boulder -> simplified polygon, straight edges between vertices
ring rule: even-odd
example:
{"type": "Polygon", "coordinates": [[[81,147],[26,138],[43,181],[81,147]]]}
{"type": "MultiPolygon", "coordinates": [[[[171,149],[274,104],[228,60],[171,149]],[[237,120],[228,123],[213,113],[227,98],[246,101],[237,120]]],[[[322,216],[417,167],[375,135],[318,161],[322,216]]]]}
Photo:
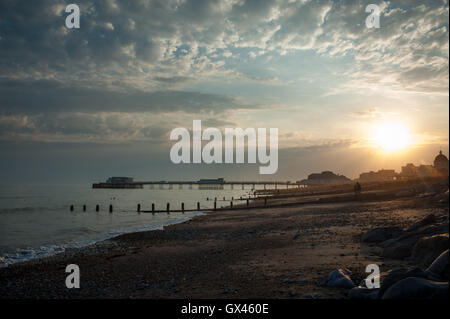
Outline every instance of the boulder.
{"type": "Polygon", "coordinates": [[[349,299],[378,299],[379,289],[371,289],[359,286],[351,289],[348,294],[349,299]]]}
{"type": "Polygon", "coordinates": [[[448,292],[449,287],[447,282],[436,282],[432,281],[422,278],[412,277],[408,277],[397,282],[386,290],[382,296],[382,299],[434,299],[447,300],[449,295],[448,292]]]}
{"type": "Polygon", "coordinates": [[[350,289],[355,287],[355,285],[349,276],[350,272],[348,270],[344,269],[336,269],[327,276],[322,277],[319,283],[319,285],[323,286],[332,287],[337,287],[346,288],[350,289]]]}
{"type": "Polygon", "coordinates": [[[411,232],[417,230],[422,227],[430,224],[436,222],[436,216],[432,214],[430,214],[423,219],[418,222],[417,222],[411,226],[407,229],[407,232],[411,232]]]}
{"type": "Polygon", "coordinates": [[[386,291],[393,285],[397,282],[406,278],[411,277],[427,278],[427,273],[425,273],[422,269],[418,268],[409,269],[404,268],[388,271],[382,282],[379,292],[379,298],[381,298],[385,292],[386,291]]]}
{"type": "Polygon", "coordinates": [[[412,260],[419,264],[423,266],[429,266],[438,256],[449,248],[449,234],[440,234],[438,235],[430,236],[421,238],[417,241],[412,250],[412,260]]]}
{"type": "Polygon", "coordinates": [[[402,229],[398,227],[385,227],[381,228],[376,228],[369,231],[362,236],[362,242],[369,242],[378,243],[383,242],[390,239],[395,238],[399,236],[403,233],[402,229]]]}
{"type": "Polygon", "coordinates": [[[401,239],[397,239],[391,242],[384,246],[382,254],[383,258],[398,259],[403,259],[410,256],[413,248],[415,244],[421,236],[419,234],[414,236],[408,236],[401,239]]]}
{"type": "Polygon", "coordinates": [[[434,261],[426,270],[427,278],[436,281],[448,281],[449,279],[449,251],[447,248],[447,250],[434,260],[434,261]]]}

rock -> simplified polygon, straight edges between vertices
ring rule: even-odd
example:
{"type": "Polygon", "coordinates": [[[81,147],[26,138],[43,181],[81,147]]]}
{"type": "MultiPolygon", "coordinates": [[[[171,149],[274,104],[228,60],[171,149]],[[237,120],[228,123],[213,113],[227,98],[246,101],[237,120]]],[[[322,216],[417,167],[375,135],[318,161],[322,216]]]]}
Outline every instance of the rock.
{"type": "Polygon", "coordinates": [[[427,278],[436,281],[448,281],[449,279],[449,251],[447,248],[447,250],[434,260],[434,261],[426,270],[427,278]]]}
{"type": "Polygon", "coordinates": [[[354,282],[350,279],[349,275],[350,271],[343,269],[336,269],[327,276],[322,278],[321,282],[318,284],[322,286],[335,287],[339,287],[346,288],[350,289],[355,287],[354,282]]]}
{"type": "Polygon", "coordinates": [[[393,238],[391,239],[389,239],[382,242],[378,244],[379,247],[384,248],[392,244],[397,240],[393,238]]]}
{"type": "Polygon", "coordinates": [[[412,252],[412,260],[419,264],[424,266],[428,266],[444,251],[448,250],[449,246],[449,234],[440,234],[436,235],[427,237],[423,237],[418,240],[414,246],[412,252]]]}
{"type": "Polygon", "coordinates": [[[419,268],[415,268],[411,269],[399,268],[401,269],[392,270],[390,271],[385,275],[379,291],[379,298],[381,298],[385,292],[386,291],[394,284],[399,281],[406,278],[410,277],[427,278],[427,274],[423,270],[419,268]]]}
{"type": "Polygon", "coordinates": [[[386,258],[397,259],[403,259],[410,256],[412,252],[413,247],[420,237],[420,234],[415,236],[410,236],[402,239],[398,239],[391,242],[384,247],[382,254],[382,256],[386,258]]]}
{"type": "Polygon", "coordinates": [[[430,214],[420,221],[414,224],[407,229],[407,232],[411,232],[417,230],[422,227],[430,224],[436,222],[436,216],[432,214],[430,214]]]}
{"type": "Polygon", "coordinates": [[[377,299],[378,297],[379,289],[371,289],[363,287],[357,287],[353,288],[349,291],[348,296],[351,299],[377,299]]]}
{"type": "Polygon", "coordinates": [[[403,230],[398,227],[386,227],[382,228],[376,228],[369,231],[362,236],[362,242],[374,242],[376,243],[383,242],[390,239],[395,238],[399,236],[403,233],[403,230]]]}
{"type": "Polygon", "coordinates": [[[448,291],[449,289],[448,282],[443,283],[431,281],[423,278],[408,277],[397,282],[393,285],[382,295],[382,299],[434,299],[447,300],[449,296],[448,291]]]}

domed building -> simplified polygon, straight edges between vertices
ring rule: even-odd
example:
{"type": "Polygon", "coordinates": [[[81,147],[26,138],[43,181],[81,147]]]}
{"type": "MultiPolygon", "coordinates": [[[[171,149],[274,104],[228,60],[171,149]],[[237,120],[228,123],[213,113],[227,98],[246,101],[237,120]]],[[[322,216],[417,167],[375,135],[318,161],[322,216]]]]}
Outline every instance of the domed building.
{"type": "Polygon", "coordinates": [[[434,162],[434,168],[444,175],[448,175],[449,171],[449,162],[448,158],[444,155],[442,153],[440,150],[439,155],[436,156],[434,162]]]}

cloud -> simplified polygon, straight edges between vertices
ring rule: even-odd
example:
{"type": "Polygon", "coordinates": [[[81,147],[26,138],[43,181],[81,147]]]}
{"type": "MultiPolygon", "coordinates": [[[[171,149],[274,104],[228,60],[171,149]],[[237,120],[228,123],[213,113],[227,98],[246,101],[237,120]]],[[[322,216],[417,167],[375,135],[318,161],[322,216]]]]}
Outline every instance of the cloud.
{"type": "Polygon", "coordinates": [[[99,112],[139,112],[168,113],[178,111],[193,113],[204,111],[215,113],[221,113],[228,109],[253,108],[258,106],[244,103],[237,98],[229,96],[216,94],[206,94],[197,92],[175,91],[162,91],[148,92],[129,88],[126,92],[121,91],[80,86],[69,86],[55,80],[12,80],[0,79],[0,113],[7,114],[58,112],[86,112],[90,113],[99,112]]]}
{"type": "MultiPolygon", "coordinates": [[[[243,109],[255,110],[270,101],[277,105],[291,105],[282,98],[292,95],[291,101],[298,98],[298,78],[310,80],[312,89],[299,97],[316,96],[401,92],[448,95],[448,2],[438,0],[381,2],[381,29],[366,29],[366,1],[292,0],[168,0],[140,1],[108,0],[103,1],[81,0],[77,2],[81,9],[81,29],[69,30],[65,28],[65,7],[59,0],[25,1],[0,1],[0,133],[5,137],[73,136],[97,139],[132,139],[144,137],[160,138],[162,132],[152,117],[166,120],[171,124],[196,115],[219,127],[236,122],[233,113],[243,109]],[[335,85],[313,85],[331,78],[335,85]],[[304,65],[297,69],[296,60],[305,58],[304,65]],[[235,95],[233,91],[240,91],[243,96],[235,95]]],[[[354,112],[353,116],[372,117],[377,113],[362,110],[354,112]]],[[[261,120],[261,126],[274,119],[270,115],[261,120]]]]}

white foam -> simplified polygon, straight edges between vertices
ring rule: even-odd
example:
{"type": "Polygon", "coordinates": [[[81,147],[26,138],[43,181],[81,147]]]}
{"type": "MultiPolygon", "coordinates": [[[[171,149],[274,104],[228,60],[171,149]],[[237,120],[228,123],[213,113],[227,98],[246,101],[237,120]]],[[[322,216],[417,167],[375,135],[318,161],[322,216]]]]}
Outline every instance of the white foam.
{"type": "MultiPolygon", "coordinates": [[[[75,242],[59,245],[48,245],[37,248],[32,248],[18,249],[10,253],[4,253],[0,258],[0,268],[6,267],[9,265],[46,257],[58,254],[63,252],[67,249],[74,248],[81,248],[109,239],[116,237],[122,234],[164,229],[164,227],[175,224],[182,223],[194,217],[185,217],[165,220],[155,225],[137,226],[125,228],[120,228],[109,231],[94,238],[86,240],[75,242]]],[[[196,216],[204,214],[204,212],[194,215],[196,216]]]]}

